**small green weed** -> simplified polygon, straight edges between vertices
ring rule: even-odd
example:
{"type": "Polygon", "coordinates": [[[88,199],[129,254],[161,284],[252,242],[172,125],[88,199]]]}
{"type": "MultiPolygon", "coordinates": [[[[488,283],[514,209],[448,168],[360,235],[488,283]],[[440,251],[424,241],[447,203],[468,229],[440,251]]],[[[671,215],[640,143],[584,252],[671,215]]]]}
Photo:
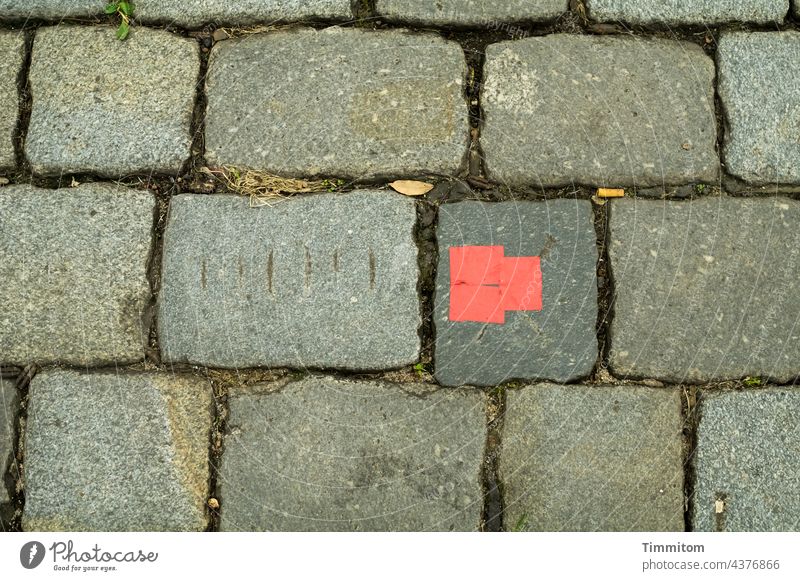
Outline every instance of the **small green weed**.
{"type": "Polygon", "coordinates": [[[512,532],[523,532],[526,530],[528,517],[526,513],[523,513],[520,517],[515,525],[512,530],[512,532]]]}
{"type": "Polygon", "coordinates": [[[422,377],[425,372],[426,372],[425,365],[421,362],[414,365],[414,369],[420,378],[421,377],[422,377]]]}
{"type": "Polygon", "coordinates": [[[742,381],[746,387],[758,387],[764,384],[760,377],[747,377],[742,381]]]}
{"type": "Polygon", "coordinates": [[[121,20],[116,32],[116,36],[120,41],[124,40],[128,37],[130,29],[130,19],[132,18],[135,7],[134,2],[126,0],[119,0],[121,1],[109,2],[105,8],[105,13],[109,15],[117,14],[120,16],[121,20]]]}
{"type": "Polygon", "coordinates": [[[339,189],[343,185],[345,184],[344,180],[340,179],[324,179],[321,184],[326,188],[328,192],[333,192],[339,189]]]}

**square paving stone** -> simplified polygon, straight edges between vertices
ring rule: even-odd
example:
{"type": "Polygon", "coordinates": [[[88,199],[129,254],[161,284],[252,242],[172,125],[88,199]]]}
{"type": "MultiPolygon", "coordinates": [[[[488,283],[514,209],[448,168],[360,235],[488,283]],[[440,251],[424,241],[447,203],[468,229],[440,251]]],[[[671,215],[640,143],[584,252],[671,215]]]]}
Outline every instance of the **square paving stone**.
{"type": "Polygon", "coordinates": [[[514,379],[549,379],[557,381],[568,381],[589,375],[598,356],[595,329],[597,315],[596,238],[590,201],[553,200],[545,202],[507,202],[497,203],[465,202],[440,206],[437,234],[439,255],[434,312],[436,329],[435,376],[444,385],[494,385],[514,379]],[[491,266],[478,265],[476,274],[485,279],[476,292],[464,298],[462,280],[453,281],[453,277],[463,277],[469,265],[450,255],[461,247],[498,248],[504,263],[514,265],[509,290],[516,286],[526,292],[531,284],[542,290],[528,296],[530,303],[518,302],[509,309],[501,303],[509,297],[510,290],[500,299],[502,283],[492,280],[491,266]],[[523,266],[515,258],[538,257],[538,273],[530,277],[523,266]],[[474,312],[458,313],[460,303],[471,309],[485,307],[486,317],[471,317],[474,312]]]}
{"type": "Polygon", "coordinates": [[[126,41],[117,41],[113,29],[105,27],[58,26],[38,29],[34,42],[30,76],[33,103],[26,145],[26,154],[35,173],[44,174],[88,172],[111,176],[152,172],[177,173],[189,155],[192,136],[190,129],[200,65],[198,47],[195,41],[160,30],[134,27],[126,41]]]}
{"type": "Polygon", "coordinates": [[[25,443],[25,505],[22,524],[25,531],[200,531],[207,527],[205,505],[209,490],[209,447],[213,413],[211,386],[204,380],[189,376],[149,373],[85,373],[63,370],[51,370],[36,374],[30,386],[25,443]]]}
{"type": "Polygon", "coordinates": [[[104,14],[105,1],[95,0],[0,0],[0,18],[9,19],[42,19],[55,20],[63,18],[74,18],[100,16],[104,14]]]}
{"type": "Polygon", "coordinates": [[[567,0],[506,0],[502,2],[487,2],[483,0],[441,0],[435,3],[428,0],[376,0],[376,11],[382,19],[429,26],[448,25],[480,26],[492,28],[500,28],[500,23],[512,21],[543,21],[555,19],[568,10],[567,0]]]}
{"type": "Polygon", "coordinates": [[[47,190],[25,185],[3,187],[0,191],[0,363],[23,365],[31,362],[94,365],[135,362],[143,359],[143,347],[148,333],[143,317],[151,295],[147,275],[147,265],[151,250],[155,200],[151,193],[103,184],[86,184],[74,189],[47,190]]]}
{"type": "Polygon", "coordinates": [[[5,477],[13,460],[15,427],[18,408],[18,401],[17,392],[12,381],[0,379],[0,518],[6,518],[8,510],[7,504],[11,501],[10,491],[6,487],[5,477]]]}
{"type": "Polygon", "coordinates": [[[705,394],[701,400],[701,417],[697,436],[693,512],[693,529],[702,531],[800,531],[800,508],[796,500],[800,497],[800,430],[797,419],[800,414],[800,391],[796,388],[712,393],[705,394]]]}
{"type": "Polygon", "coordinates": [[[0,171],[13,168],[16,162],[13,140],[17,125],[19,108],[18,100],[19,98],[17,80],[24,61],[24,49],[25,39],[22,33],[6,31],[0,31],[0,171]]]}
{"type": "Polygon", "coordinates": [[[330,175],[358,177],[428,173],[451,174],[458,172],[465,157],[469,129],[467,107],[462,88],[467,68],[461,46],[432,34],[415,34],[404,31],[371,31],[333,27],[323,30],[299,29],[254,35],[217,44],[212,52],[207,80],[206,156],[212,164],[240,166],[287,175],[330,175]]]}
{"type": "Polygon", "coordinates": [[[296,197],[270,207],[251,207],[245,197],[184,195],[173,198],[166,231],[158,319],[163,355],[167,360],[231,368],[265,366],[364,369],[370,370],[399,367],[416,362],[420,350],[417,248],[413,235],[417,215],[413,200],[391,192],[361,191],[343,195],[329,194],[296,197]]]}
{"type": "Polygon", "coordinates": [[[727,123],[725,134],[724,159],[728,172],[748,182],[766,185],[773,183],[800,184],[800,80],[800,33],[793,31],[723,34],[718,49],[719,82],[718,87],[727,123]]]}
{"type": "Polygon", "coordinates": [[[609,255],[615,290],[614,313],[610,329],[610,364],[615,375],[637,378],[654,378],[666,381],[698,383],[755,376],[770,378],[782,383],[791,381],[800,374],[800,282],[796,274],[800,271],[800,202],[782,198],[762,199],[717,197],[690,201],[619,200],[611,205],[609,255]]]}
{"type": "Polygon", "coordinates": [[[504,491],[504,525],[506,530],[545,531],[684,531],[684,519],[681,397],[679,390],[646,388],[635,386],[563,386],[543,384],[508,391],[498,475],[504,491]]]}
{"type": "Polygon", "coordinates": [[[490,178],[511,185],[562,186],[574,183],[601,186],[647,186],[715,181],[720,167],[716,152],[716,125],[714,107],[714,63],[697,45],[679,41],[612,36],[587,36],[560,34],[488,45],[482,99],[485,118],[481,141],[490,178]]]}
{"type": "Polygon", "coordinates": [[[340,380],[313,375],[280,388],[266,384],[233,392],[230,399],[229,433],[225,439],[225,452],[218,480],[222,496],[221,529],[257,531],[473,531],[479,529],[483,505],[483,493],[480,478],[486,436],[485,397],[481,392],[464,390],[435,390],[432,386],[340,380]]]}
{"type": "Polygon", "coordinates": [[[169,24],[176,24],[189,28],[198,28],[204,24],[230,25],[241,26],[262,23],[271,24],[278,21],[295,21],[309,18],[347,20],[351,19],[350,0],[237,0],[233,3],[229,0],[136,0],[136,20],[169,24]]]}
{"type": "Polygon", "coordinates": [[[589,18],[601,21],[622,21],[633,24],[647,25],[652,24],[663,24],[673,26],[700,24],[708,25],[734,21],[764,23],[784,22],[789,6],[789,0],[678,0],[651,2],[644,2],[640,0],[585,0],[589,18]]]}

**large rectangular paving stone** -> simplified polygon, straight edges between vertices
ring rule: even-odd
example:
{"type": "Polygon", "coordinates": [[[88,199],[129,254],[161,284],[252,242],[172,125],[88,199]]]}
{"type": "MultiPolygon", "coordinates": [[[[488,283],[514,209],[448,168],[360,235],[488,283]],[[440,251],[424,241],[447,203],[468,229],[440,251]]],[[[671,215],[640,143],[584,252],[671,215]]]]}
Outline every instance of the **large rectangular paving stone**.
{"type": "Polygon", "coordinates": [[[623,21],[628,23],[645,25],[656,24],[664,24],[672,26],[688,25],[710,25],[733,21],[763,23],[783,22],[789,7],[789,0],[674,0],[654,2],[643,2],[639,0],[585,0],[590,19],[602,21],[623,21]]]}
{"type": "Polygon", "coordinates": [[[111,28],[103,27],[59,26],[38,29],[34,42],[30,76],[33,105],[26,144],[26,154],[35,173],[46,174],[89,172],[110,176],[154,172],[177,173],[189,155],[192,136],[190,128],[200,67],[199,48],[195,41],[160,30],[135,27],[125,42],[117,41],[111,28]]]}
{"type": "Polygon", "coordinates": [[[501,22],[518,21],[543,21],[555,19],[568,10],[567,0],[506,0],[502,2],[487,2],[483,0],[442,0],[435,2],[428,0],[376,0],[376,11],[382,19],[429,26],[446,25],[478,26],[495,27],[501,22]]]}
{"type": "Polygon", "coordinates": [[[31,362],[94,365],[135,362],[142,359],[147,333],[143,316],[151,295],[147,275],[147,265],[151,250],[155,200],[151,193],[103,184],[86,184],[74,189],[47,190],[25,185],[4,187],[0,192],[0,363],[23,365],[31,362]]]}
{"type": "Polygon", "coordinates": [[[702,397],[695,455],[695,474],[693,512],[693,529],[702,531],[800,531],[800,508],[796,500],[800,497],[800,428],[797,421],[800,410],[800,391],[796,388],[711,393],[702,397]]]}
{"type": "Polygon", "coordinates": [[[230,399],[229,433],[225,439],[225,449],[219,479],[222,500],[221,529],[257,531],[473,531],[479,529],[483,505],[483,493],[480,478],[486,436],[485,397],[481,392],[462,390],[435,390],[432,386],[343,380],[311,376],[271,393],[267,384],[233,392],[230,399]]]}
{"type": "Polygon", "coordinates": [[[590,374],[597,358],[596,321],[597,317],[596,240],[591,206],[588,201],[555,200],[543,202],[509,202],[495,203],[465,202],[440,206],[437,234],[439,254],[434,312],[436,329],[435,376],[444,385],[494,385],[513,379],[549,379],[562,382],[576,379],[590,374]],[[473,266],[465,259],[450,256],[464,246],[502,247],[503,264],[511,264],[511,284],[495,280],[495,266],[477,262],[480,289],[471,291],[458,288],[475,282],[466,278],[473,266]],[[540,273],[529,274],[525,265],[534,258],[515,261],[515,257],[538,257],[540,273]],[[505,298],[517,300],[515,308],[506,309],[505,298]],[[535,287],[541,288],[541,305],[536,305],[539,295],[535,287]],[[514,296],[514,289],[521,289],[523,296],[514,296]]]}
{"type": "Polygon", "coordinates": [[[208,23],[242,26],[250,24],[294,21],[311,18],[322,19],[349,20],[351,16],[350,0],[238,0],[234,2],[227,0],[136,0],[136,19],[145,22],[158,22],[168,24],[176,24],[189,28],[196,28],[208,23]]]}
{"type": "Polygon", "coordinates": [[[463,90],[466,65],[461,46],[432,34],[415,34],[405,31],[371,31],[333,27],[324,30],[300,29],[255,35],[218,44],[212,52],[207,80],[206,155],[211,164],[241,166],[287,175],[332,175],[358,177],[427,173],[456,174],[463,163],[468,137],[468,112],[463,90]]]}
{"type": "Polygon", "coordinates": [[[11,168],[16,164],[13,140],[17,125],[19,108],[18,99],[19,99],[17,83],[19,74],[24,61],[25,40],[23,34],[16,32],[0,31],[0,171],[11,168]]]}
{"type": "Polygon", "coordinates": [[[172,200],[166,233],[158,318],[163,356],[170,361],[225,367],[276,366],[361,369],[382,369],[407,365],[417,360],[420,350],[417,249],[413,235],[416,219],[415,202],[396,193],[361,191],[342,195],[327,194],[295,198],[270,207],[252,208],[244,197],[180,195],[172,200]]]}
{"type": "Polygon", "coordinates": [[[727,123],[724,148],[724,160],[728,172],[748,182],[766,185],[777,183],[800,184],[800,74],[800,33],[793,31],[779,32],[733,33],[723,34],[718,50],[719,82],[718,87],[727,123]]]}
{"type": "Polygon", "coordinates": [[[761,199],[717,197],[688,202],[628,200],[617,201],[611,206],[609,255],[615,290],[614,315],[610,329],[610,364],[615,375],[696,383],[761,375],[785,383],[800,375],[800,282],[796,274],[800,271],[800,203],[786,198],[761,199]]]}
{"type": "Polygon", "coordinates": [[[35,376],[30,386],[25,443],[25,505],[22,524],[26,531],[203,531],[207,525],[205,506],[209,491],[209,446],[213,412],[211,386],[204,380],[189,376],[149,373],[86,373],[51,369],[35,376]]]}
{"type": "Polygon", "coordinates": [[[681,398],[678,390],[644,388],[636,386],[564,386],[542,384],[508,391],[499,467],[499,479],[503,486],[505,530],[550,531],[684,531],[684,513],[681,398]]]}
{"type": "Polygon", "coordinates": [[[513,185],[561,186],[575,183],[602,186],[650,186],[714,180],[718,174],[713,82],[714,63],[697,45],[679,41],[625,37],[556,34],[488,45],[482,99],[485,117],[481,140],[488,174],[493,180],[513,185]]]}
{"type": "Polygon", "coordinates": [[[105,2],[96,0],[70,0],[66,2],[62,0],[0,0],[0,18],[7,19],[40,19],[55,20],[65,18],[75,18],[99,16],[104,14],[105,2]]]}
{"type": "Polygon", "coordinates": [[[11,491],[6,488],[5,476],[10,468],[14,453],[14,440],[16,420],[18,409],[18,401],[17,392],[12,381],[0,379],[0,520],[8,514],[7,505],[11,500],[11,491]]]}

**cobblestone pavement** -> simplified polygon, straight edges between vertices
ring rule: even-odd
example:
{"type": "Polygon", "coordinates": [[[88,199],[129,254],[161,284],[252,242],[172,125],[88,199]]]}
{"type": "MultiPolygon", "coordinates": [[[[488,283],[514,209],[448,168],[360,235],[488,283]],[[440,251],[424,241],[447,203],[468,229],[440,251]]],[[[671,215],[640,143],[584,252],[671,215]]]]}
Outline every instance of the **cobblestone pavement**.
{"type": "Polygon", "coordinates": [[[105,16],[103,0],[0,0],[0,525],[3,530],[66,530],[741,531],[800,530],[800,436],[797,425],[800,358],[800,3],[786,0],[507,0],[254,1],[138,0],[127,40],[115,38],[118,15],[105,16]],[[405,185],[394,180],[426,181],[431,189],[413,197],[405,185]]]}

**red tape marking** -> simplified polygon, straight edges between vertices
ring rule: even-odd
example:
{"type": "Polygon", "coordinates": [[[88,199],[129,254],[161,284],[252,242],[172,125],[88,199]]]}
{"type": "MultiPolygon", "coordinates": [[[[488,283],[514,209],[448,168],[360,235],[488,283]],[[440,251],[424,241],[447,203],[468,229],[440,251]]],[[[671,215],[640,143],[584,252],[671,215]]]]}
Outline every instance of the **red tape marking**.
{"type": "Polygon", "coordinates": [[[539,257],[504,257],[504,246],[462,246],[449,248],[450,268],[450,306],[449,317],[451,321],[462,321],[504,324],[506,311],[542,311],[542,277],[539,257]]]}

